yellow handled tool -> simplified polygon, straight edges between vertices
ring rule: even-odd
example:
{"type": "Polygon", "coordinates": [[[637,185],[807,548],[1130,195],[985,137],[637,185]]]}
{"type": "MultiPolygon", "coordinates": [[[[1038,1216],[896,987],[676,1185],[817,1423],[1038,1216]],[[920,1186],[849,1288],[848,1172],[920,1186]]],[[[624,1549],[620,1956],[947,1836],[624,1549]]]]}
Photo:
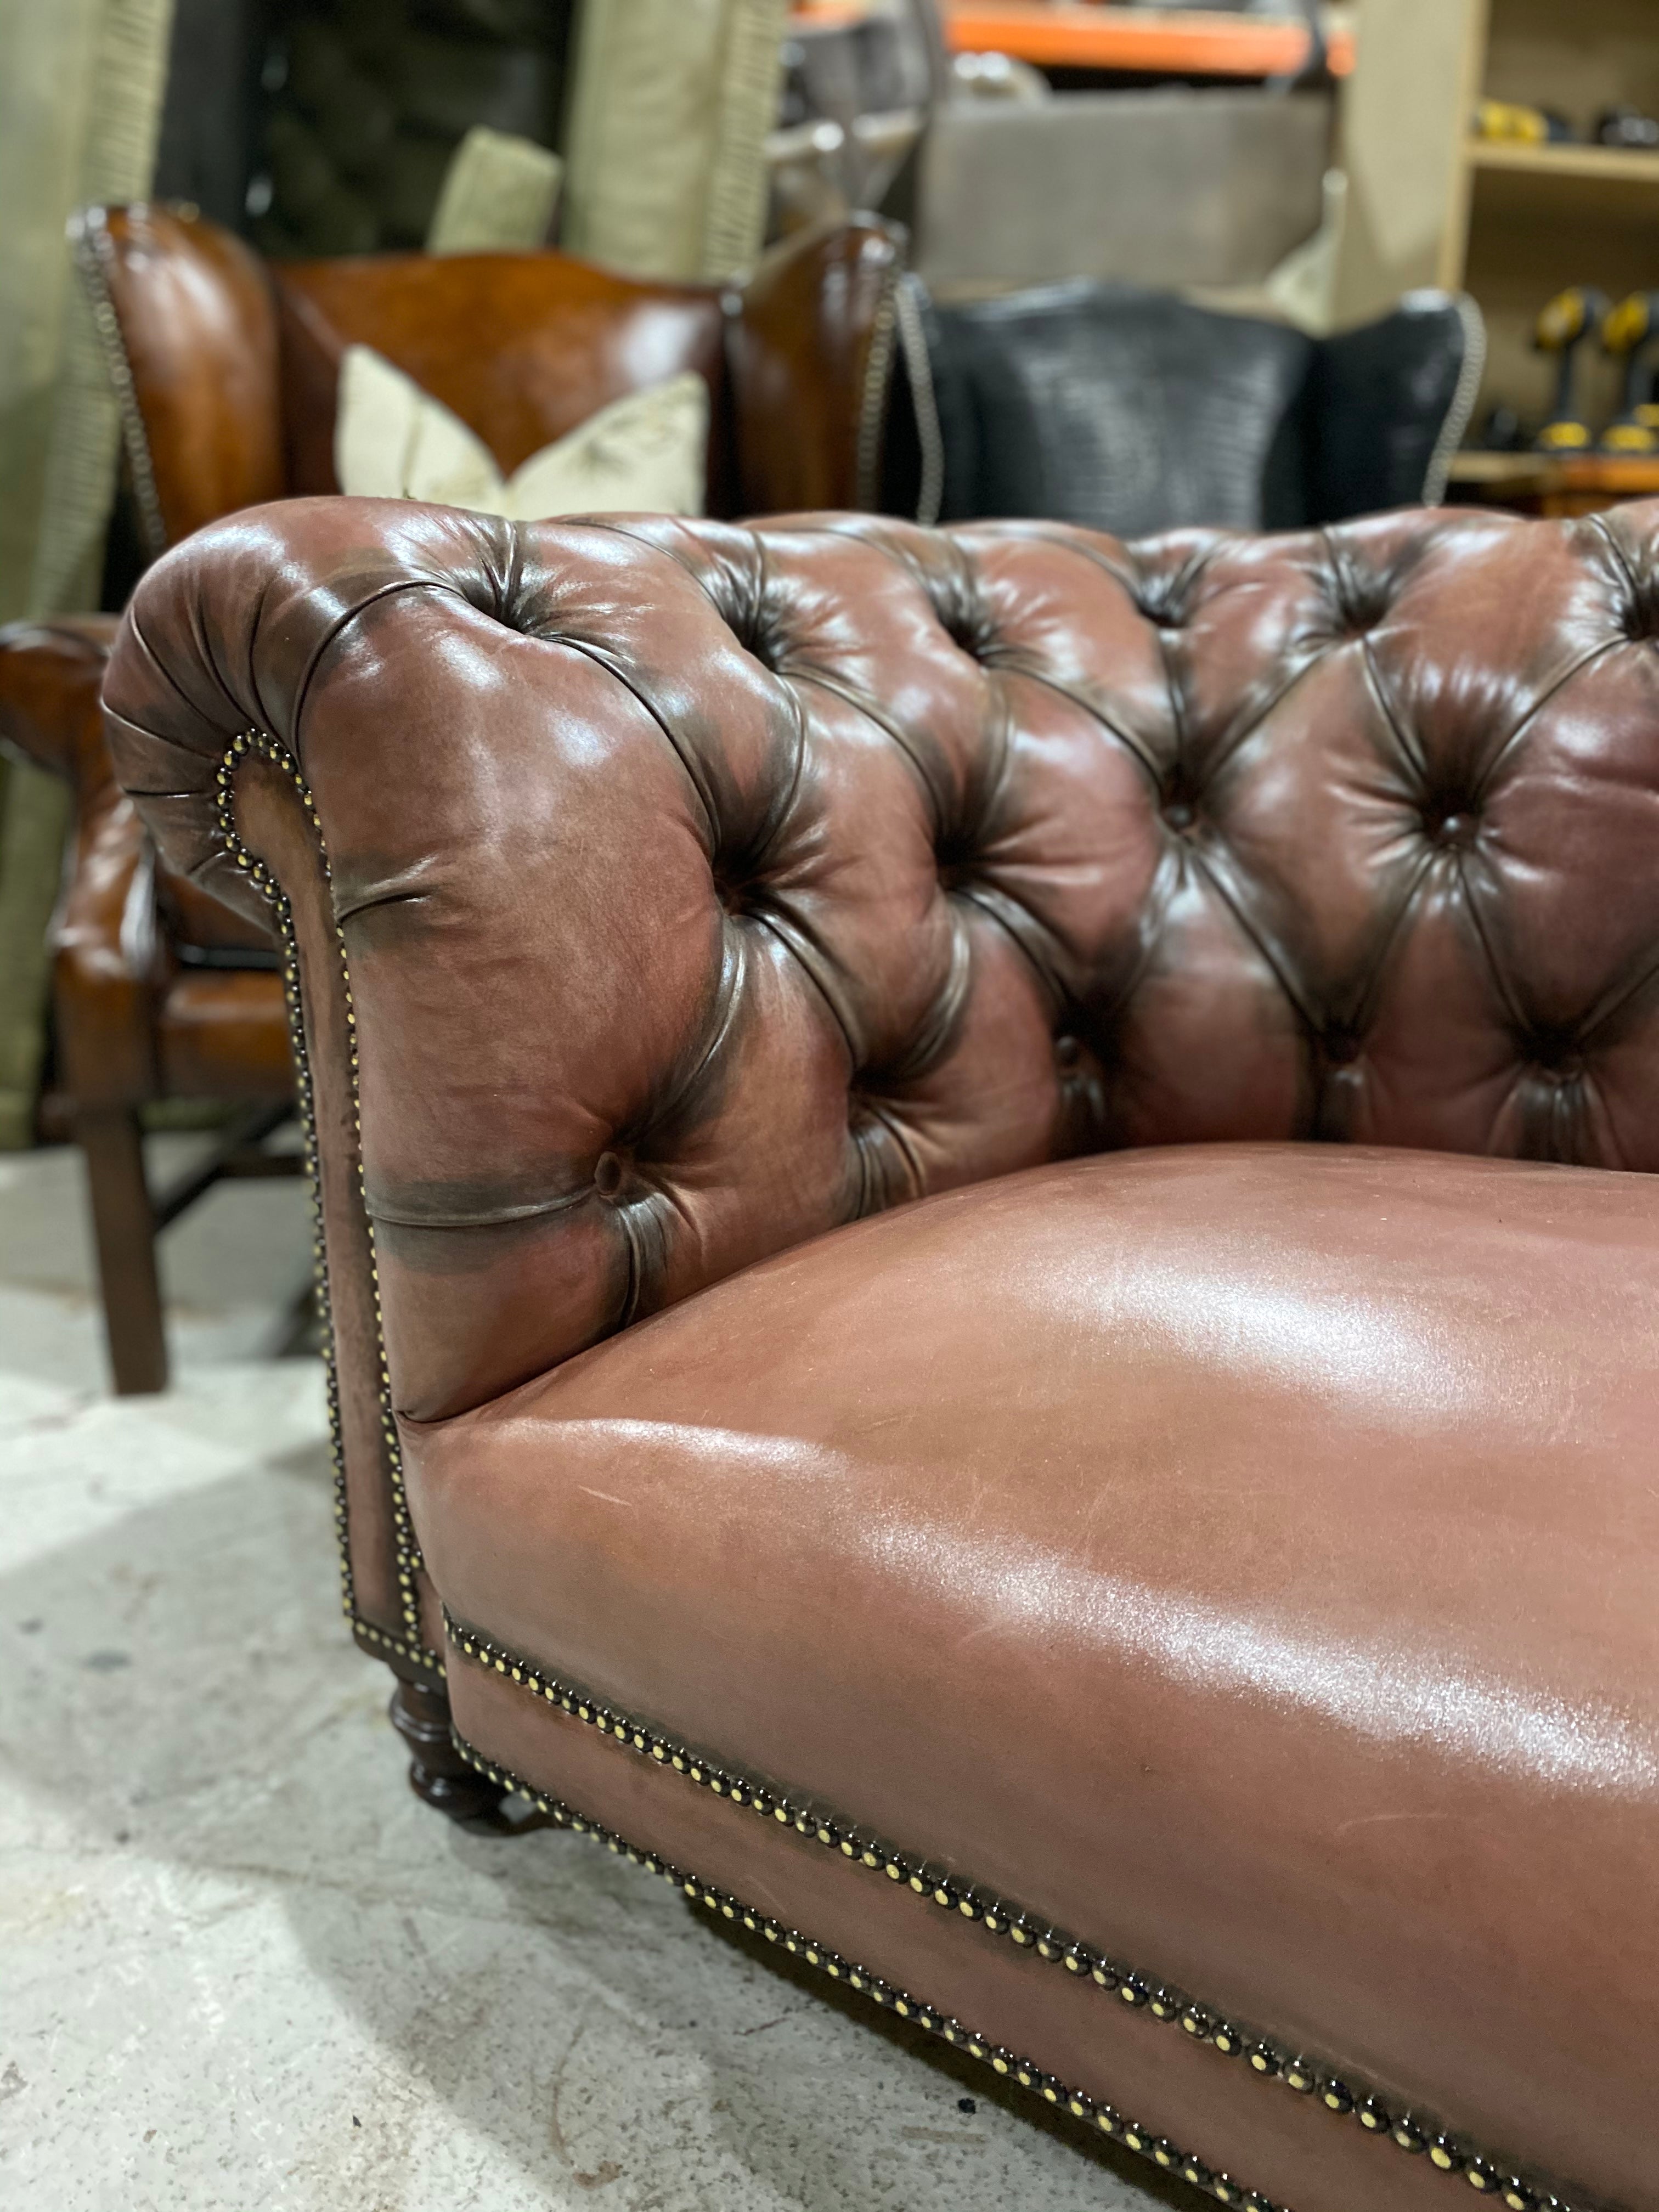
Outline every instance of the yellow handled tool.
{"type": "Polygon", "coordinates": [[[1611,306],[1605,295],[1590,288],[1572,287],[1555,295],[1540,313],[1533,340],[1536,349],[1559,356],[1557,386],[1552,414],[1534,441],[1540,452],[1565,454],[1585,453],[1594,446],[1594,435],[1577,401],[1577,355],[1585,339],[1601,326],[1611,306]]]}
{"type": "Polygon", "coordinates": [[[1636,459],[1659,455],[1659,400],[1656,400],[1656,371],[1659,369],[1659,292],[1639,292],[1632,294],[1607,311],[1601,324],[1601,343],[1605,353],[1626,362],[1623,407],[1620,415],[1603,431],[1600,447],[1604,453],[1636,459]]]}

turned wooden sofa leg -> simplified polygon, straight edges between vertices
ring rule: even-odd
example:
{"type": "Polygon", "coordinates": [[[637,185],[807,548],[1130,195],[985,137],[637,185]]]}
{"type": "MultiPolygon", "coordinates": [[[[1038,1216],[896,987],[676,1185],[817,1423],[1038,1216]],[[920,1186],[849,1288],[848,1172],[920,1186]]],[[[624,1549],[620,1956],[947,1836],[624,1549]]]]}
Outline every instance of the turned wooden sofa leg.
{"type": "Polygon", "coordinates": [[[82,1109],[76,1116],[76,1132],[87,1167],[106,1332],[116,1390],[120,1395],[158,1392],[167,1387],[168,1364],[156,1259],[154,1209],[145,1176],[140,1123],[136,1111],[125,1107],[82,1109]]]}
{"type": "Polygon", "coordinates": [[[475,1771],[455,1748],[452,1737],[449,1700],[443,1690],[400,1678],[390,1702],[390,1720],[410,1752],[410,1784],[422,1800],[461,1824],[498,1825],[498,1813],[506,1791],[475,1771]]]}

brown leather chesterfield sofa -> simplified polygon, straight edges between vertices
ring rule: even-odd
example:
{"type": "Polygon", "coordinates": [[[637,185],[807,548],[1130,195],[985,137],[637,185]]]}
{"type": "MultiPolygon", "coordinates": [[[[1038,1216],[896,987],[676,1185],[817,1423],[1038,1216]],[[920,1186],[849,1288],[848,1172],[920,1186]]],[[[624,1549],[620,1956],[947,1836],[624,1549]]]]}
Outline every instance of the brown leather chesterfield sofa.
{"type": "Polygon", "coordinates": [[[118,773],[173,866],[282,933],[319,1167],[348,1615],[391,1665],[422,1791],[474,1818],[507,1790],[1230,2205],[1352,2212],[1659,2205],[1659,506],[1566,526],[1418,512],[1304,537],[1116,541],[1018,523],[936,533],[866,519],[509,526],[421,507],[321,501],[257,510],[191,539],[144,580],[105,693],[118,773]]]}
{"type": "MultiPolygon", "coordinates": [[[[615,398],[690,367],[711,384],[710,513],[872,503],[891,355],[899,238],[871,221],[811,232],[768,259],[742,290],[635,282],[554,252],[443,257],[404,254],[267,266],[230,234],[185,210],[136,206],[90,211],[78,222],[76,248],[121,409],[129,473],[149,555],[230,512],[291,492],[331,492],[336,381],[346,344],[370,343],[469,422],[508,470],[615,398]]],[[[0,630],[0,741],[73,781],[78,838],[56,933],[55,990],[61,1079],[87,1160],[112,1365],[118,1391],[160,1390],[168,1374],[154,1234],[214,1179],[195,1172],[168,1194],[145,1184],[137,1113],[160,1098],[240,1101],[246,1111],[210,1168],[234,1173],[281,1170],[285,1156],[256,1148],[293,1102],[281,981],[264,915],[240,919],[162,861],[109,774],[97,701],[114,620],[95,617],[0,630]]]]}

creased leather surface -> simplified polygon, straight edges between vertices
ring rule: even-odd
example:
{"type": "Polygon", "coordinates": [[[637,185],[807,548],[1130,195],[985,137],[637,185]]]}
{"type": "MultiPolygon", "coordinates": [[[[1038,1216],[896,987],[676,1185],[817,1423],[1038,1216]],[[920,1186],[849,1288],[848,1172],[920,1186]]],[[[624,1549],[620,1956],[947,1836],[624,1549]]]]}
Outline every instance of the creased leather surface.
{"type": "Polygon", "coordinates": [[[105,691],[118,769],[173,863],[247,906],[211,803],[225,742],[255,723],[289,750],[316,799],[357,1012],[365,1184],[418,1524],[438,1589],[556,1667],[580,1661],[726,1757],[746,1753],[1007,1886],[1279,2035],[1299,2033],[1594,2197],[1645,2203],[1654,1971],[1652,1553],[1653,1185],[1583,1168],[1652,1170],[1659,934],[1659,508],[1562,525],[1421,513],[1279,540],[1188,533],[1133,547],[1055,526],[924,532],[862,519],[512,526],[388,503],[323,501],[250,512],[180,548],[143,583],[105,691]],[[1287,1149],[1311,1137],[1492,1160],[1287,1149]],[[1013,1185],[988,1179],[1074,1156],[1146,1148],[1013,1185]],[[957,1191],[937,1205],[810,1241],[909,1199],[957,1191]]]}

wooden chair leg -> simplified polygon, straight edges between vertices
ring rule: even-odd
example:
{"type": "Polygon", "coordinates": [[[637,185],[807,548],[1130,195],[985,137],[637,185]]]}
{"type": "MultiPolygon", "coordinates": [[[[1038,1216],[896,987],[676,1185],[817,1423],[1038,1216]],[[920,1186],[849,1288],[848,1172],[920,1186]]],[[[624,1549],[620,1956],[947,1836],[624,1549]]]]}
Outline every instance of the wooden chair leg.
{"type": "Polygon", "coordinates": [[[76,1128],[87,1167],[107,1343],[118,1395],[159,1392],[167,1387],[167,1358],[156,1262],[154,1211],[145,1177],[139,1117],[129,1108],[83,1109],[77,1115],[76,1128]]]}
{"type": "Polygon", "coordinates": [[[500,1808],[506,1791],[472,1769],[458,1752],[452,1739],[449,1701],[442,1689],[399,1679],[388,1709],[392,1724],[412,1755],[409,1777],[411,1788],[422,1801],[463,1825],[501,1827],[500,1808]]]}

